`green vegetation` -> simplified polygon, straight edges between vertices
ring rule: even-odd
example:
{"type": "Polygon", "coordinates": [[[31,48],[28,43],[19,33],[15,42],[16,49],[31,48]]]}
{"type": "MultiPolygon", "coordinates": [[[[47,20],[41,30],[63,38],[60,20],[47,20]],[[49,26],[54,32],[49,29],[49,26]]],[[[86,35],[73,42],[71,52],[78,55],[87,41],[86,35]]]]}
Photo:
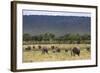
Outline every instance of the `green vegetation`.
{"type": "Polygon", "coordinates": [[[61,36],[57,36],[54,34],[50,33],[46,33],[38,35],[33,36],[27,33],[26,33],[24,34],[23,35],[23,40],[24,42],[22,43],[27,44],[35,44],[33,43],[38,44],[47,44],[48,42],[48,44],[52,43],[56,44],[57,43],[61,44],[65,43],[70,44],[90,44],[90,40],[91,38],[90,34],[86,34],[82,35],[78,34],[71,34],[69,33],[61,36]]]}

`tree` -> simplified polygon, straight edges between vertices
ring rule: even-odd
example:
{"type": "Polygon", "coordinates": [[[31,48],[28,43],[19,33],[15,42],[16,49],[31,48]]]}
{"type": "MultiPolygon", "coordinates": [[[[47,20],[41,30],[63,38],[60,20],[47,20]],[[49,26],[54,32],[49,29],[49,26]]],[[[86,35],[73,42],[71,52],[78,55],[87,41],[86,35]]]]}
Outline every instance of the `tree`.
{"type": "Polygon", "coordinates": [[[55,35],[51,33],[49,33],[49,40],[54,40],[55,39],[55,35]]]}
{"type": "Polygon", "coordinates": [[[85,35],[82,35],[81,39],[84,40],[90,40],[91,38],[92,37],[88,34],[83,34],[85,35]]]}
{"type": "Polygon", "coordinates": [[[23,34],[23,39],[24,41],[28,41],[32,40],[32,36],[30,34],[26,33],[23,34]]]}
{"type": "Polygon", "coordinates": [[[42,40],[45,41],[49,41],[54,39],[55,37],[55,35],[51,33],[46,33],[42,35],[42,40]]]}

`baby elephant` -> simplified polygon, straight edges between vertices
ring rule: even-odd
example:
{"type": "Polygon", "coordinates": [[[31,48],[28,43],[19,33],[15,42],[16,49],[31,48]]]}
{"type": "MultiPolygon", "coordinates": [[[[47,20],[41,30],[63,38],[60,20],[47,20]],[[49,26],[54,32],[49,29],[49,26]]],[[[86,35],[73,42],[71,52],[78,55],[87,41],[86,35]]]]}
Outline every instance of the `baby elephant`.
{"type": "Polygon", "coordinates": [[[80,56],[80,48],[76,47],[74,47],[73,49],[72,47],[71,54],[73,56],[77,55],[80,56]]]}
{"type": "Polygon", "coordinates": [[[48,50],[45,46],[43,49],[42,47],[42,54],[43,54],[47,53],[48,55],[48,50]]]}

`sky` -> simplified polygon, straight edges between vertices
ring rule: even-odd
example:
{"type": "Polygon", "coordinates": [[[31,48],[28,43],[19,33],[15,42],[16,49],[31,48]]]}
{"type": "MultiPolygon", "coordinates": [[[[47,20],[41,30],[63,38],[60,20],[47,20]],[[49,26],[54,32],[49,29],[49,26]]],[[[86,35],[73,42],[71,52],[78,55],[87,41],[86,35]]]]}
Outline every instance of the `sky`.
{"type": "Polygon", "coordinates": [[[89,34],[91,29],[90,30],[91,24],[91,16],[90,18],[91,14],[89,13],[83,13],[77,12],[79,13],[75,12],[58,12],[54,11],[56,12],[50,11],[37,11],[23,10],[23,33],[28,33],[34,36],[37,35],[47,33],[47,32],[55,34],[56,36],[60,36],[64,35],[68,33],[71,33],[78,34],[76,33],[81,34],[89,34]]]}
{"type": "Polygon", "coordinates": [[[86,12],[77,12],[63,11],[54,11],[40,10],[23,10],[23,15],[44,15],[57,16],[79,16],[90,17],[92,15],[90,13],[86,12]]]}

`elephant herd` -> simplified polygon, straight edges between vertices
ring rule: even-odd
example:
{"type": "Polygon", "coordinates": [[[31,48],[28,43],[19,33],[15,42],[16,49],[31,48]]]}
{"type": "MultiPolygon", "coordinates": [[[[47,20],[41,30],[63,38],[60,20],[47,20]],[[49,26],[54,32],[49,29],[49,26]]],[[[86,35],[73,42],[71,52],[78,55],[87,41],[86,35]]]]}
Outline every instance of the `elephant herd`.
{"type": "MultiPolygon", "coordinates": [[[[38,51],[41,51],[41,54],[49,54],[50,49],[52,53],[59,53],[63,50],[55,46],[51,46],[51,48],[47,48],[46,46],[42,47],[44,46],[38,46],[38,51]]],[[[80,56],[80,50],[81,52],[80,47],[72,47],[74,48],[67,49],[63,49],[66,54],[69,50],[71,54],[71,56],[75,56],[76,55],[80,56]]],[[[31,50],[33,49],[29,46],[26,48],[24,49],[27,51],[31,50]]],[[[86,48],[87,51],[90,51],[90,48],[86,48]]],[[[33,46],[34,52],[35,50],[35,46],[33,46]]]]}

